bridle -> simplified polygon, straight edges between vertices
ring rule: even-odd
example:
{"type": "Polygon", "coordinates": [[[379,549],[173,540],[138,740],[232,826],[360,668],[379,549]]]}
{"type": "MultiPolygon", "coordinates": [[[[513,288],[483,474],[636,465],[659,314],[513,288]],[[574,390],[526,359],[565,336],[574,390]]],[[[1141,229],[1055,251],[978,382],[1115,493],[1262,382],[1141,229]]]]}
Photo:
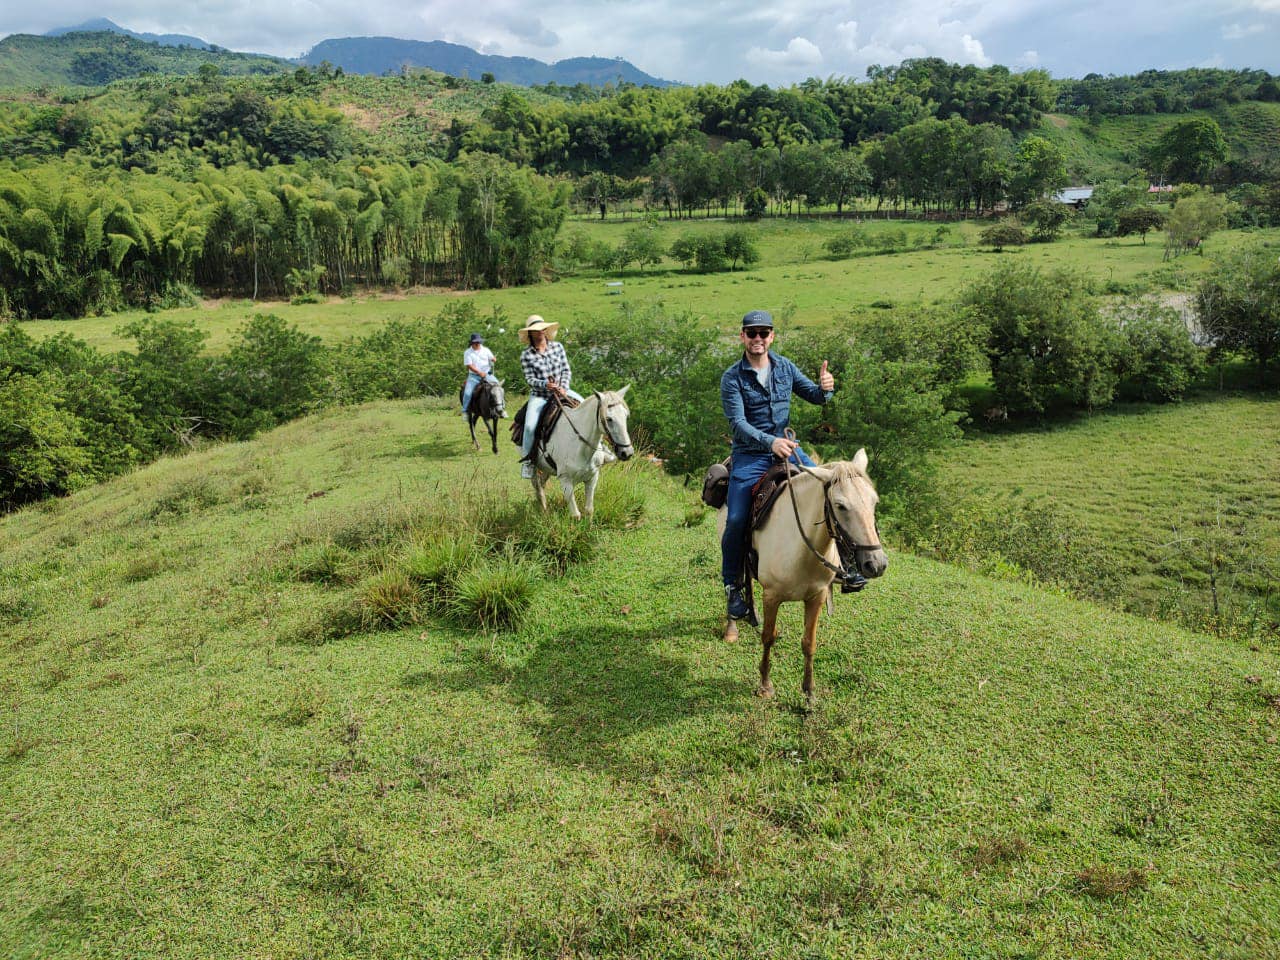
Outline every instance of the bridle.
{"type": "MultiPolygon", "coordinates": [[[[822,565],[832,572],[842,584],[848,583],[857,573],[857,555],[883,549],[876,527],[876,544],[861,544],[852,539],[835,519],[830,496],[831,487],[837,483],[836,477],[825,481],[803,464],[792,464],[788,462],[784,483],[788,490],[798,531],[807,548],[822,565]],[[828,534],[836,545],[841,563],[838,567],[827,560],[825,556],[816,549],[805,533],[791,479],[791,466],[797,467],[823,483],[823,522],[828,534]]],[[[788,429],[789,438],[794,440],[794,434],[788,429]]]]}
{"type": "MultiPolygon", "coordinates": [[[[622,445],[614,437],[609,429],[608,422],[605,412],[606,408],[601,392],[597,391],[592,395],[598,400],[597,422],[601,429],[602,433],[616,452],[622,445]]],[[[562,419],[569,425],[573,433],[583,445],[589,447],[593,446],[578,430],[567,414],[572,408],[567,406],[558,395],[553,393],[552,397],[561,410],[562,419]]]]}

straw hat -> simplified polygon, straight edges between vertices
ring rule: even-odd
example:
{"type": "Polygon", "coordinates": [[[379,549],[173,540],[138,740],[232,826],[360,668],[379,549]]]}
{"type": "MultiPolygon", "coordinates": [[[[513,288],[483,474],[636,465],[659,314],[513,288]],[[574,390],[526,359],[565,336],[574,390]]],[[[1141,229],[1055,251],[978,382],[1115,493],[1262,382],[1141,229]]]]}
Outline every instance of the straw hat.
{"type": "Polygon", "coordinates": [[[531,315],[527,318],[526,325],[518,330],[518,337],[525,345],[530,343],[529,335],[530,331],[543,331],[548,340],[555,340],[559,327],[559,323],[549,323],[538,315],[531,315]]]}

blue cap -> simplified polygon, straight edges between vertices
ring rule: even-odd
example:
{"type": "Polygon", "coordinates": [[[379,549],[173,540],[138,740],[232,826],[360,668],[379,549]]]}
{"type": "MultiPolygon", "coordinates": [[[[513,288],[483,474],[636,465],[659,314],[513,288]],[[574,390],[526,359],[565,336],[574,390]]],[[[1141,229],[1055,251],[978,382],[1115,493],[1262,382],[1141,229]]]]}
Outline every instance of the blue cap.
{"type": "Polygon", "coordinates": [[[470,342],[471,344],[483,342],[483,337],[478,333],[473,332],[470,336],[470,342]]]}
{"type": "Polygon", "coordinates": [[[745,314],[742,319],[742,328],[760,327],[769,328],[773,328],[773,321],[770,313],[763,310],[752,310],[745,314]]]}

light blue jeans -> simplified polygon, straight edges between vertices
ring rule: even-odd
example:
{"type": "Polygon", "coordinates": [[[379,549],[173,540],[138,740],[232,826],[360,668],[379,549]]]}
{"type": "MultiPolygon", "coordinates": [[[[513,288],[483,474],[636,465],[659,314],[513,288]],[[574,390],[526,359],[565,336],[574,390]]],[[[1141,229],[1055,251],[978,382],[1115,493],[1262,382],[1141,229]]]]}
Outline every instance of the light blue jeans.
{"type": "MultiPolygon", "coordinates": [[[[462,412],[465,414],[468,410],[470,402],[476,387],[482,378],[474,372],[468,371],[463,393],[461,404],[462,412]]],[[[498,381],[492,374],[488,374],[483,379],[492,384],[496,385],[498,381]]]]}
{"type": "MultiPolygon", "coordinates": [[[[536,396],[530,396],[524,422],[524,431],[522,441],[522,458],[528,457],[533,443],[536,427],[543,409],[549,399],[536,396]]],[[[566,395],[581,403],[584,398],[574,390],[567,390],[566,395]]]]}

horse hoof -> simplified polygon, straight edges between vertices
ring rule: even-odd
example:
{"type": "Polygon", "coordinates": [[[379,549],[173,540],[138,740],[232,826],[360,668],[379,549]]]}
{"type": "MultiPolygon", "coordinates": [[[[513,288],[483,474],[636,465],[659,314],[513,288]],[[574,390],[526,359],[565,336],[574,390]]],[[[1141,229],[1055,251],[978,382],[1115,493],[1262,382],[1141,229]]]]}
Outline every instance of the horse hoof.
{"type": "Polygon", "coordinates": [[[772,684],[758,686],[756,690],[756,695],[763,699],[772,699],[774,695],[774,688],[772,684]]]}

